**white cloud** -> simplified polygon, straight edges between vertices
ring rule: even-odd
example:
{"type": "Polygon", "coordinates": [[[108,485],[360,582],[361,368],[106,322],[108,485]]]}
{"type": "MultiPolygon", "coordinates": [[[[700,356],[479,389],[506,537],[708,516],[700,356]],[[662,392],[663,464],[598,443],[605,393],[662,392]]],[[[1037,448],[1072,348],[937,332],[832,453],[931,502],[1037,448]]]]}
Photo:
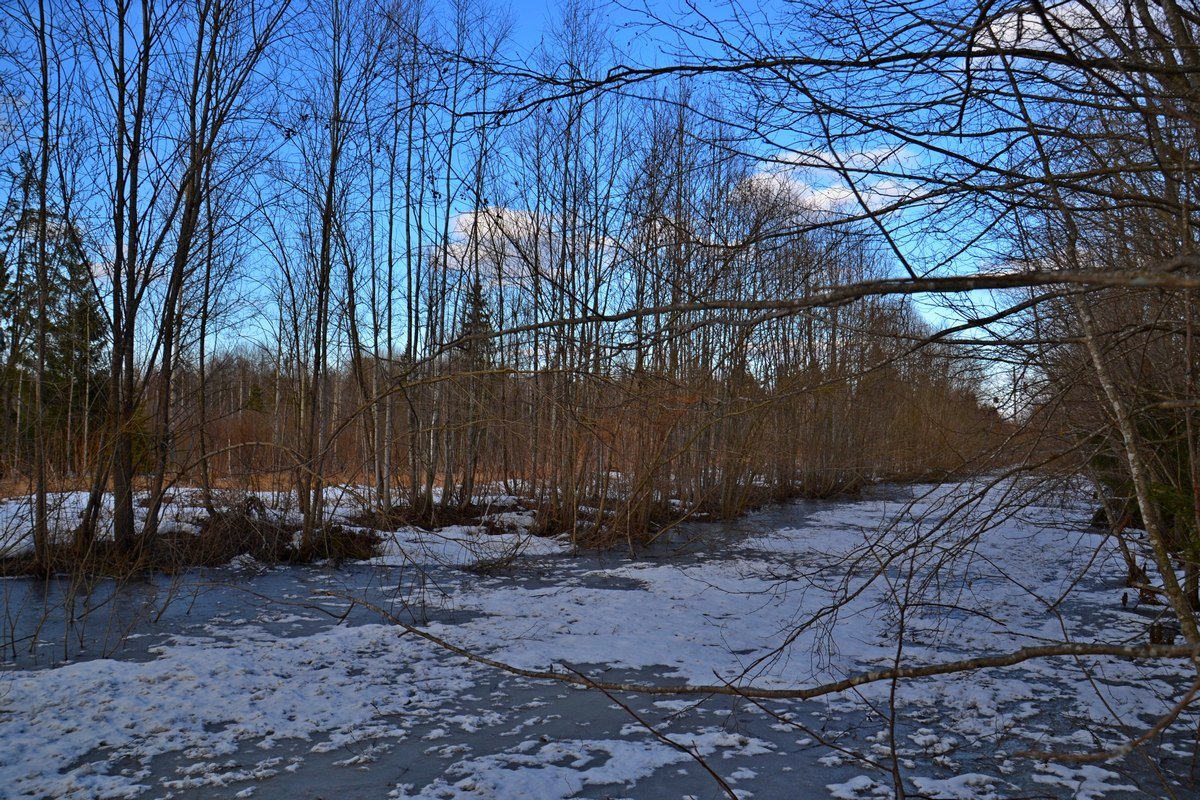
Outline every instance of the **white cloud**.
{"type": "Polygon", "coordinates": [[[813,210],[854,214],[865,210],[880,211],[917,199],[921,193],[918,182],[907,177],[918,160],[917,155],[907,147],[879,147],[842,153],[827,151],[788,151],[771,158],[752,179],[758,186],[783,193],[805,207],[813,210]]]}

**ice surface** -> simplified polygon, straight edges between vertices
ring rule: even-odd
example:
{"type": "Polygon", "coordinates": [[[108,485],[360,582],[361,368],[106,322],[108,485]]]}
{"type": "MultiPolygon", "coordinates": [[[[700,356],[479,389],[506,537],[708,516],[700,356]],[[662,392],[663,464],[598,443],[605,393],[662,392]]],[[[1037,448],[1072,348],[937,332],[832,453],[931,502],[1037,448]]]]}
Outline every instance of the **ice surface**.
{"type": "MultiPolygon", "coordinates": [[[[1004,485],[985,502],[969,504],[976,525],[944,525],[948,513],[964,503],[962,489],[916,490],[912,505],[893,494],[778,509],[725,528],[708,549],[683,556],[569,558],[559,542],[528,537],[519,518],[501,520],[510,533],[488,536],[468,526],[431,533],[409,528],[389,535],[384,556],[350,570],[240,566],[189,578],[206,590],[145,621],[112,657],[0,672],[0,794],[39,797],[293,797],[500,798],[720,796],[720,790],[693,757],[700,756],[743,797],[892,798],[894,766],[910,792],[933,798],[976,800],[1032,795],[1079,798],[1160,796],[1155,769],[1179,797],[1197,792],[1187,775],[1197,714],[1188,709],[1172,733],[1148,750],[1156,769],[1139,757],[1101,765],[1040,764],[1021,755],[1026,750],[1080,751],[1114,746],[1141,732],[1176,702],[1189,681],[1186,663],[1056,659],[898,684],[883,682],[820,700],[753,704],[734,698],[615,696],[517,678],[448,653],[371,615],[351,599],[368,597],[460,646],[520,668],[580,670],[598,680],[778,687],[807,686],[894,663],[901,628],[905,663],[933,663],[1052,641],[1141,641],[1151,609],[1120,606],[1123,566],[1112,542],[1078,526],[1087,509],[1057,500],[1010,511],[1004,485]],[[458,567],[511,554],[512,565],[484,578],[458,567]],[[625,704],[675,744],[654,736],[621,707],[625,704]],[[892,702],[898,711],[894,734],[886,716],[892,702]]],[[[10,616],[37,600],[32,583],[7,581],[3,598],[10,616]]],[[[14,633],[5,650],[31,646],[14,633]]]]}

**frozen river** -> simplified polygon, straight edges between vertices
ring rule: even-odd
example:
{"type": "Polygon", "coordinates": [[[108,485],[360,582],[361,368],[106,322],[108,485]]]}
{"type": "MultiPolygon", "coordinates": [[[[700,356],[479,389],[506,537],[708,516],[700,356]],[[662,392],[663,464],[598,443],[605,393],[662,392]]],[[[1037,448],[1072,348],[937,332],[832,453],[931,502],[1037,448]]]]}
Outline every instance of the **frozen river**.
{"type": "Polygon", "coordinates": [[[1186,662],[1059,658],[897,684],[882,682],[808,701],[605,693],[518,676],[445,652],[354,601],[360,599],[471,651],[520,668],[580,672],[598,681],[666,685],[808,686],[895,663],[938,663],[1055,641],[1141,643],[1156,608],[1121,607],[1123,565],[1108,540],[1082,527],[1087,508],[1057,501],[1010,511],[1000,489],[964,511],[980,525],[945,526],[962,493],[890,489],[856,499],[786,505],[731,523],[692,526],[640,558],[567,554],[563,546],[540,539],[499,572],[482,575],[461,568],[486,552],[467,530],[449,537],[404,531],[379,560],[340,567],[268,567],[252,564],[85,587],[3,580],[4,670],[0,675],[0,796],[64,797],[447,798],[719,798],[891,798],[898,778],[908,795],[938,798],[1197,797],[1194,711],[1130,756],[1105,763],[1045,762],[1026,752],[1090,753],[1138,737],[1177,701],[1190,682],[1186,662]]]}

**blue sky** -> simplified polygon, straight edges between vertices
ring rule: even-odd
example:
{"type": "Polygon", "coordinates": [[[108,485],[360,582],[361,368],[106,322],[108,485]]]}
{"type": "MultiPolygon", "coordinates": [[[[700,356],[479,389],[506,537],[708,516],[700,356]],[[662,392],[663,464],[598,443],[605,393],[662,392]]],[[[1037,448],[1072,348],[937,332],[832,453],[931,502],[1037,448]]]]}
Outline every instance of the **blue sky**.
{"type": "MultiPolygon", "coordinates": [[[[678,19],[690,13],[687,5],[675,2],[663,2],[631,0],[623,5],[602,0],[580,0],[585,4],[590,2],[610,25],[619,48],[629,53],[629,60],[642,64],[663,62],[671,57],[663,52],[656,36],[649,35],[644,28],[648,20],[646,10],[665,19],[678,19]]],[[[532,52],[557,23],[566,4],[552,0],[507,0],[513,22],[512,38],[521,53],[532,52]]],[[[900,241],[901,251],[918,266],[937,262],[935,252],[946,247],[949,241],[933,242],[920,237],[900,241]]],[[[926,298],[918,295],[912,298],[916,307],[929,323],[938,326],[962,322],[959,313],[948,310],[936,297],[926,298]]],[[[807,188],[819,194],[831,191],[845,193],[844,185],[832,172],[810,171],[792,173],[793,178],[800,181],[817,181],[807,188]]],[[[973,271],[990,265],[976,262],[977,254],[956,260],[951,271],[973,271]]],[[[717,19],[722,16],[720,3],[705,2],[692,5],[717,19]]],[[[757,16],[764,18],[771,14],[772,1],[747,6],[757,16]]],[[[975,301],[988,306],[989,294],[975,292],[970,296],[975,301]]],[[[898,275],[900,269],[898,263],[893,266],[898,275]]],[[[870,192],[870,179],[865,186],[870,192]]]]}

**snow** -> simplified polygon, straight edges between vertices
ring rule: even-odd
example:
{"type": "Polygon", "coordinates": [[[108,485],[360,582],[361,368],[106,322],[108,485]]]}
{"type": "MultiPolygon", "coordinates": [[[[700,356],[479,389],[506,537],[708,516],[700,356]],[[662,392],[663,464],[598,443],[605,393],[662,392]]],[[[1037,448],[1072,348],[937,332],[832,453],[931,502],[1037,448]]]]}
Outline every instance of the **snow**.
{"type": "MultiPolygon", "coordinates": [[[[32,534],[34,509],[32,496],[23,496],[0,501],[0,557],[9,557],[31,552],[33,548],[32,534]]],[[[48,524],[52,537],[62,539],[78,526],[81,512],[86,506],[88,495],[85,491],[84,492],[54,493],[47,496],[48,524]]],[[[105,527],[105,520],[111,520],[111,501],[101,509],[101,526],[105,527]]]]}
{"type": "MultiPolygon", "coordinates": [[[[1057,502],[986,517],[1006,502],[1006,485],[986,503],[974,504],[975,526],[942,526],[948,510],[962,502],[954,487],[920,490],[913,504],[883,497],[808,506],[784,524],[754,527],[718,550],[678,559],[571,560],[562,542],[529,536],[520,511],[497,521],[509,532],[490,535],[473,526],[388,533],[383,554],[370,564],[380,577],[356,585],[354,575],[303,573],[309,596],[278,596],[276,606],[233,592],[231,608],[201,626],[174,632],[138,658],[121,656],[0,673],[0,787],[16,796],[93,797],[193,796],[290,797],[311,763],[332,771],[327,789],[354,769],[377,775],[368,796],[421,799],[712,795],[716,788],[685,749],[702,757],[746,798],[778,796],[802,774],[813,795],[856,800],[894,796],[889,769],[894,756],[912,793],[943,800],[988,800],[1037,792],[1080,798],[1145,796],[1121,764],[1081,765],[1031,762],[1018,754],[1033,749],[1069,752],[1115,746],[1151,724],[1176,702],[1189,676],[1184,662],[1061,659],[901,683],[894,700],[900,715],[893,738],[885,721],[891,684],[872,684],[818,701],[766,705],[621,694],[622,699],[684,749],[662,742],[602,694],[505,676],[382,623],[339,625],[307,610],[317,597],[336,610],[326,588],[344,581],[347,591],[402,591],[388,580],[416,566],[437,583],[449,607],[422,624],[428,631],[479,653],[524,669],[575,669],[601,680],[778,687],[809,686],[893,663],[902,624],[905,663],[932,663],[1052,641],[1141,641],[1145,610],[1123,609],[1113,591],[1124,567],[1109,540],[1075,526],[1087,509],[1057,502]],[[480,578],[459,567],[512,558],[508,572],[480,578]]],[[[230,574],[242,581],[280,580],[280,569],[241,562],[230,574]]],[[[1185,761],[1191,753],[1186,736],[1165,742],[1165,752],[1185,761]]],[[[1196,713],[1182,715],[1179,730],[1196,729],[1196,713]]]]}
{"type": "Polygon", "coordinates": [[[488,533],[483,526],[466,526],[458,525],[431,531],[411,527],[384,533],[383,554],[372,562],[382,566],[422,565],[463,566],[521,557],[542,556],[568,552],[567,544],[554,539],[534,536],[526,532],[502,533],[488,533]]]}
{"type": "MultiPolygon", "coordinates": [[[[63,769],[82,754],[104,749],[115,762],[123,757],[150,758],[170,751],[188,751],[191,757],[216,760],[235,752],[240,742],[253,739],[266,751],[280,738],[313,739],[312,752],[336,749],[348,741],[404,737],[404,727],[378,719],[382,715],[399,714],[412,702],[428,705],[446,701],[472,685],[464,672],[457,675],[426,649],[414,653],[397,644],[401,634],[393,627],[379,625],[353,628],[337,628],[307,637],[286,640],[245,629],[236,641],[186,639],[160,649],[159,658],[144,664],[105,659],[71,664],[53,670],[6,674],[3,683],[5,706],[15,712],[4,722],[2,784],[26,793],[65,796],[87,790],[99,796],[116,796],[129,788],[121,777],[94,772],[92,765],[63,769]],[[396,674],[409,674],[411,681],[396,683],[396,674]]],[[[218,785],[232,778],[200,775],[188,779],[193,786],[203,779],[218,785]]]]}
{"type": "MultiPolygon", "coordinates": [[[[447,778],[439,779],[416,794],[408,794],[404,788],[390,797],[437,800],[471,800],[475,798],[537,798],[547,800],[573,797],[590,785],[631,784],[667,766],[691,760],[688,754],[649,741],[607,740],[556,742],[540,745],[536,742],[526,741],[509,753],[464,760],[450,769],[447,778]],[[587,767],[596,757],[603,760],[598,766],[587,767]]],[[[703,757],[738,743],[721,732],[710,732],[691,737],[684,743],[703,757]]]]}
{"type": "MultiPolygon", "coordinates": [[[[544,555],[566,551],[566,545],[549,538],[532,536],[529,531],[536,519],[532,511],[500,511],[482,516],[486,525],[452,526],[431,532],[411,527],[386,533],[380,565],[413,564],[467,565],[511,558],[517,555],[544,555]]],[[[33,497],[23,496],[0,501],[0,559],[33,552],[33,497]]],[[[167,493],[160,511],[159,534],[199,534],[207,514],[198,491],[182,490],[167,493]]],[[[67,541],[78,526],[89,496],[86,492],[52,493],[48,496],[50,533],[54,541],[67,541]]],[[[362,531],[353,522],[370,490],[360,486],[341,485],[324,488],[326,521],[362,531]]],[[[291,492],[250,492],[263,500],[268,518],[283,524],[300,526],[303,521],[291,492]]],[[[112,539],[112,497],[105,497],[96,529],[101,539],[112,539]]],[[[518,499],[506,494],[484,493],[472,499],[482,507],[513,507],[518,499]]],[[[135,500],[135,519],[144,525],[147,513],[141,494],[135,500]]]]}
{"type": "Polygon", "coordinates": [[[826,787],[834,800],[859,800],[865,797],[891,797],[891,790],[866,775],[859,775],[846,782],[835,784],[828,784],[826,787]]]}

